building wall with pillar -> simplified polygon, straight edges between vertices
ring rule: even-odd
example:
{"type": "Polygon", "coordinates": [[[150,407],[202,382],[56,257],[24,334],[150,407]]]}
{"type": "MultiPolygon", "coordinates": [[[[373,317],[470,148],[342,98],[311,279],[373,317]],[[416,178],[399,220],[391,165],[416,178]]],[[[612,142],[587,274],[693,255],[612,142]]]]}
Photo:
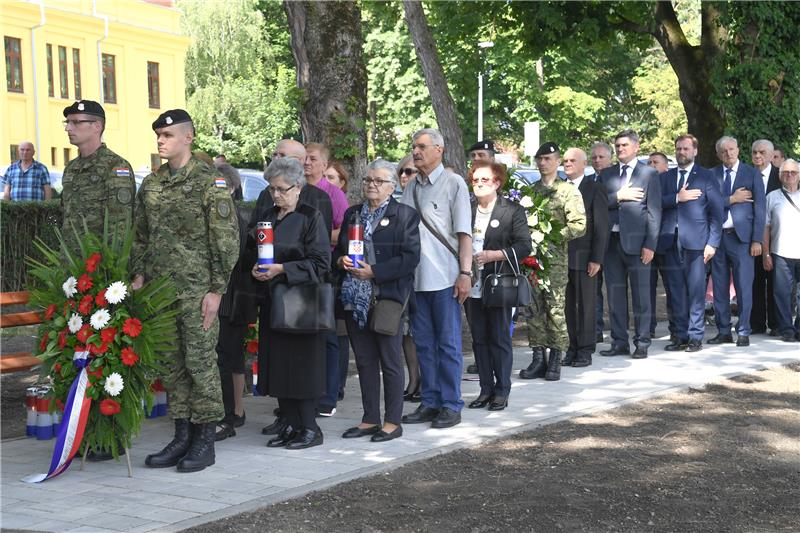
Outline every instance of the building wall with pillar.
{"type": "Polygon", "coordinates": [[[165,110],[185,106],[184,59],[190,40],[180,35],[180,14],[170,0],[0,0],[0,29],[3,36],[5,78],[0,86],[0,165],[4,166],[16,159],[15,148],[23,139],[35,143],[37,159],[52,169],[61,171],[70,159],[77,157],[77,147],[70,145],[62,124],[64,108],[79,98],[98,101],[103,105],[107,118],[104,140],[110,148],[129,160],[135,171],[144,173],[159,162],[151,123],[165,110]]]}

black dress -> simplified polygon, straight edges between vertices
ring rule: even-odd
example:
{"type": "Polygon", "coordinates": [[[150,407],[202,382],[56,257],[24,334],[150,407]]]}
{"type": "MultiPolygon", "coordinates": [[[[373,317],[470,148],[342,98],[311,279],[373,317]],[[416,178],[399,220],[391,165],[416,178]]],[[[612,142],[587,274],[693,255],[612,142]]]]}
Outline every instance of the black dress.
{"type": "MultiPolygon", "coordinates": [[[[266,298],[259,314],[259,360],[258,389],[261,394],[288,399],[316,399],[325,392],[325,333],[297,335],[271,331],[269,327],[269,318],[271,302],[269,286],[275,283],[302,284],[324,281],[330,269],[330,239],[323,218],[316,209],[304,204],[298,204],[295,211],[278,220],[278,207],[272,207],[261,213],[254,213],[260,221],[272,222],[274,230],[274,263],[283,264],[285,273],[268,282],[257,282],[266,298]]],[[[248,235],[248,270],[255,264],[257,257],[254,237],[248,235]]]]}

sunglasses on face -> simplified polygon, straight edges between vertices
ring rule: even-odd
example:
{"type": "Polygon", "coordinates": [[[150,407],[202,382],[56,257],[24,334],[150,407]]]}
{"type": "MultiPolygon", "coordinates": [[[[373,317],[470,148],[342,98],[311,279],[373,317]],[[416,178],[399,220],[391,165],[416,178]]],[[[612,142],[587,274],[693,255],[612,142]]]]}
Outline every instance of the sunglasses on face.
{"type": "Polygon", "coordinates": [[[403,168],[399,171],[401,175],[405,175],[409,176],[413,175],[417,173],[417,170],[413,168],[403,168]]]}

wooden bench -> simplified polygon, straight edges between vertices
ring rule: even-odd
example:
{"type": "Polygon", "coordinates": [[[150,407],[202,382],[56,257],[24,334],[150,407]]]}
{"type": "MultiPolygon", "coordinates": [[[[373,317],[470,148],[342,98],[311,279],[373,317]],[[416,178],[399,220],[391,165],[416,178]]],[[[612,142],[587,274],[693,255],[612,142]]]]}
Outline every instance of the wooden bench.
{"type": "MultiPolygon", "coordinates": [[[[29,352],[18,352],[16,353],[3,354],[0,358],[0,373],[7,373],[28,370],[41,364],[40,360],[29,352]]],[[[0,328],[33,325],[39,324],[42,322],[40,313],[35,311],[26,311],[7,314],[0,311],[0,328]]],[[[0,293],[0,308],[13,305],[24,305],[29,303],[29,294],[26,290],[19,292],[6,292],[0,293]]]]}

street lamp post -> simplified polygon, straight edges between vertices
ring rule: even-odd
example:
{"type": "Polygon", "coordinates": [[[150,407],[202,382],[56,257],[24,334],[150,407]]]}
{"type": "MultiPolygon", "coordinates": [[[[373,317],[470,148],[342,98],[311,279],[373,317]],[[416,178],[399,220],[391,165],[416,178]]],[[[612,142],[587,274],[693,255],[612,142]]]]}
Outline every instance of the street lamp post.
{"type": "MultiPolygon", "coordinates": [[[[478,114],[477,141],[483,140],[483,71],[484,67],[483,56],[481,53],[481,58],[478,79],[478,114]]],[[[482,41],[477,44],[480,49],[485,49],[493,47],[493,41],[482,41]]]]}

